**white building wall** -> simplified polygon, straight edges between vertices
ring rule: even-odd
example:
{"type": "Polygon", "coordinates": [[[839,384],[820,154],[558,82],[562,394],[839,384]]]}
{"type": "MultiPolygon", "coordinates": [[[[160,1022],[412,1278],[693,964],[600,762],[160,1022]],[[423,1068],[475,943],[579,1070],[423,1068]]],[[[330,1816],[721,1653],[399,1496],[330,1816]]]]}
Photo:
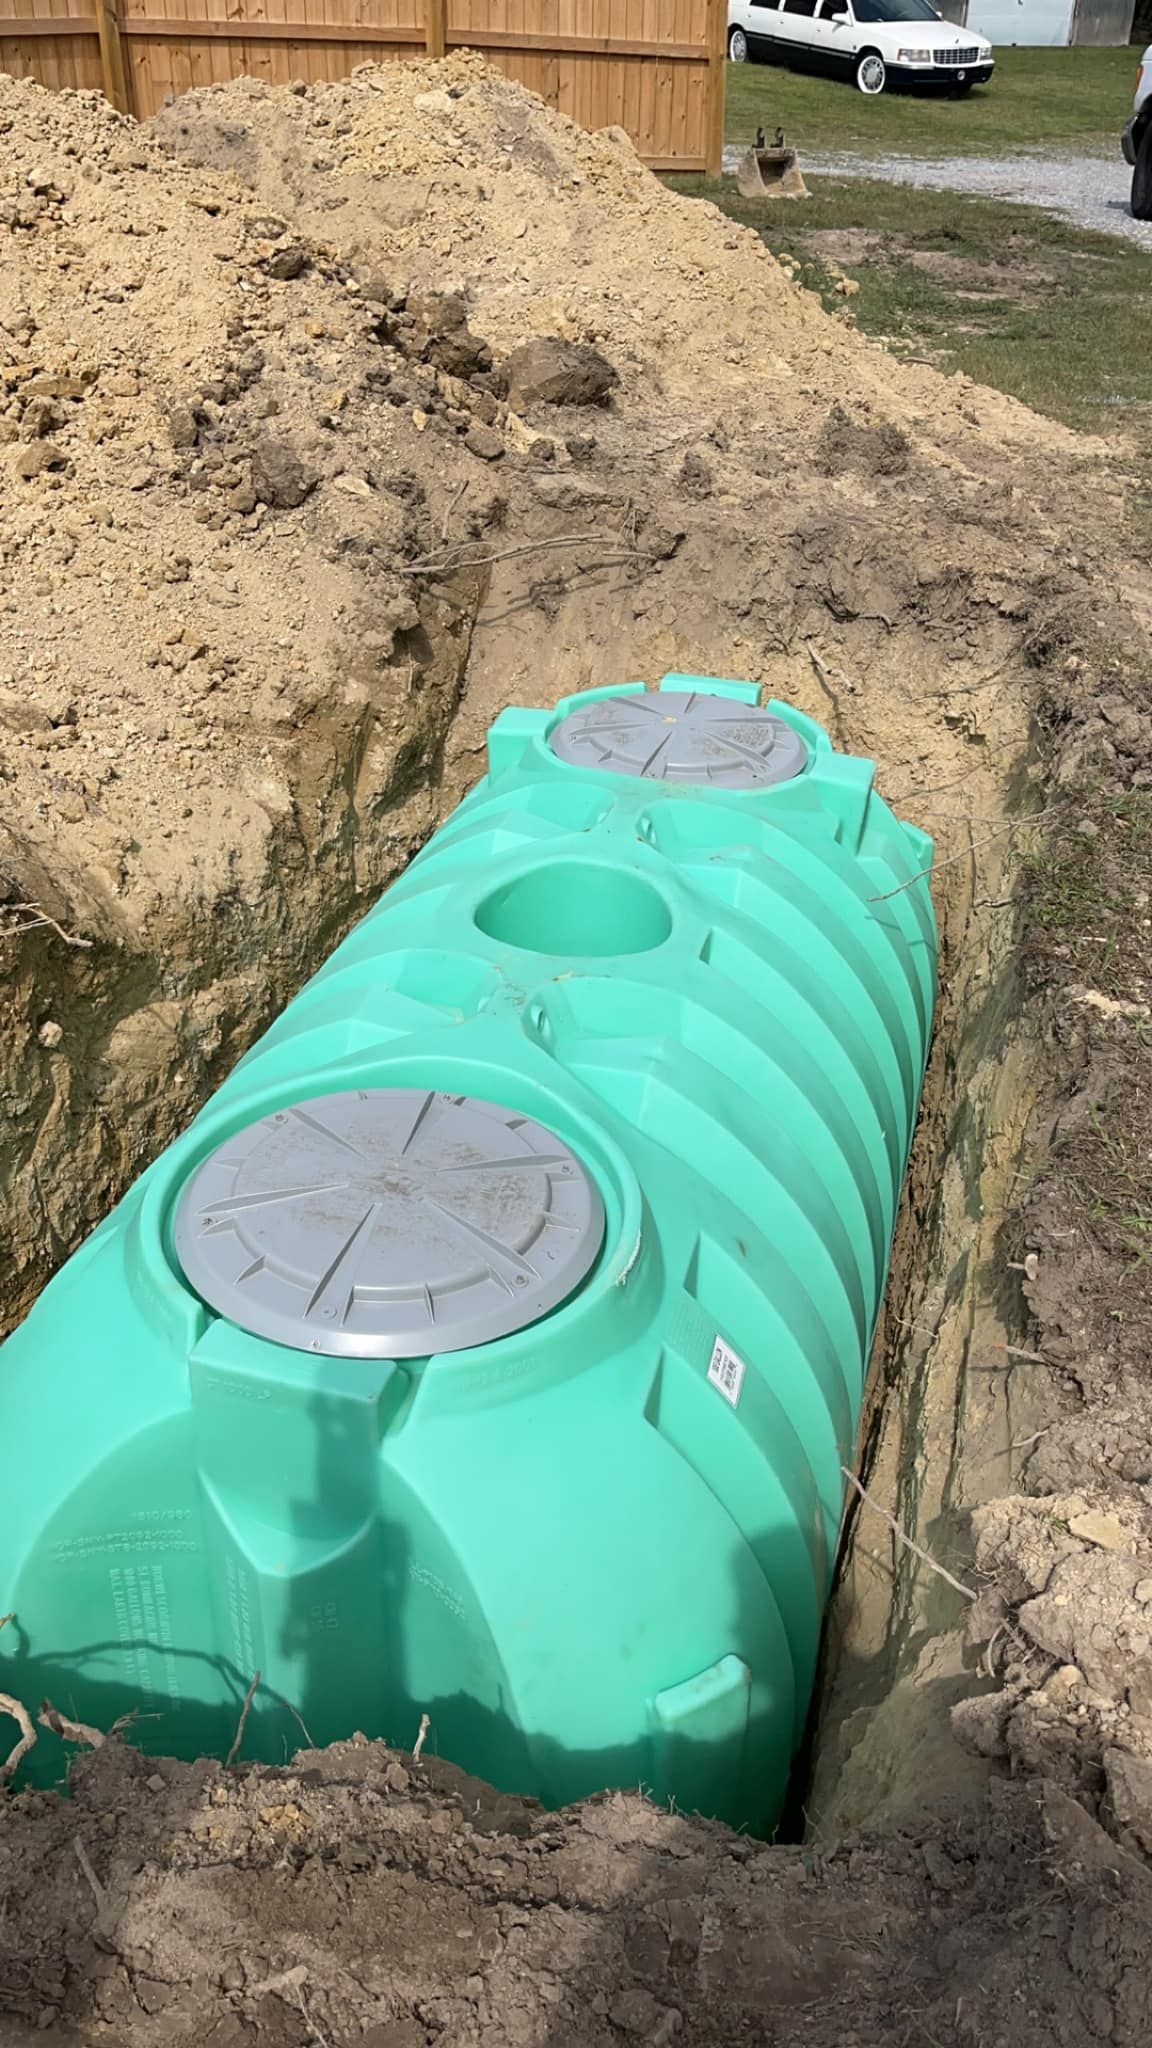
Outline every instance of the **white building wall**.
{"type": "Polygon", "coordinates": [[[989,39],[994,45],[1065,46],[1071,41],[1074,0],[969,0],[966,26],[989,39]]]}

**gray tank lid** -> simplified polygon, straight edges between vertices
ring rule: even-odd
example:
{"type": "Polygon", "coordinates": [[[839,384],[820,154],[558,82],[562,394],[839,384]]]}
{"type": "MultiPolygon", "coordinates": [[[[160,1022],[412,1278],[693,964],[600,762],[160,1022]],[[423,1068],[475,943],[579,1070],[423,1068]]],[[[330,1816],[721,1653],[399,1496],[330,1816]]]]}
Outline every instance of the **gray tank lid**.
{"type": "Polygon", "coordinates": [[[792,779],[804,769],[809,757],[807,744],[783,719],[768,710],[707,692],[624,693],[603,698],[567,714],[551,732],[552,750],[571,764],[629,776],[742,790],[760,789],[792,779]]]}
{"type": "Polygon", "coordinates": [[[174,1233],[178,1259],[190,1284],[212,1308],[247,1331],[298,1349],[351,1357],[415,1357],[484,1343],[526,1327],[562,1302],[589,1272],[603,1243],[604,1209],[596,1186],[569,1148],[542,1124],[485,1100],[419,1089],[385,1088],[313,1097],[269,1114],[226,1140],[193,1173],[178,1203],[174,1233]]]}

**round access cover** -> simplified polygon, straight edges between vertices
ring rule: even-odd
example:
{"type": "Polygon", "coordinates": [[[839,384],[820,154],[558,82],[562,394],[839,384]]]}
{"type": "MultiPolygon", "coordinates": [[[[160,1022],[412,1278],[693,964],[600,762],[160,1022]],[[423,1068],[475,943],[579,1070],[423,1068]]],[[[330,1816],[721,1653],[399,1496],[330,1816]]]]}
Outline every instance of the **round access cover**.
{"type": "Polygon", "coordinates": [[[551,733],[552,750],[564,761],[609,772],[664,781],[744,790],[761,789],[796,777],[808,763],[808,746],[784,720],[762,708],[708,692],[637,692],[602,698],[565,716],[551,733]]]}
{"type": "Polygon", "coordinates": [[[423,1090],[384,1088],[314,1097],[272,1113],[226,1140],[195,1172],[180,1198],[175,1225],[176,1252],[189,1282],[212,1307],[244,1329],[292,1347],[344,1357],[411,1357],[461,1349],[507,1335],[533,1322],[563,1301],[587,1274],[603,1242],[604,1212],[599,1192],[572,1152],[541,1124],[484,1100],[423,1090]]]}

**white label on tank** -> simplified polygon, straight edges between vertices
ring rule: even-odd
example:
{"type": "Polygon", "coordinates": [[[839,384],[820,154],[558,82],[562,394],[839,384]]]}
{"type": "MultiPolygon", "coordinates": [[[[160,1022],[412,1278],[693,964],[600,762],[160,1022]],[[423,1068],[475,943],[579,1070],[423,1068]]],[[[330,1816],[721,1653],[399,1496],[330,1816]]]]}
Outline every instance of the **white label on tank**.
{"type": "Polygon", "coordinates": [[[708,1369],[708,1379],[734,1408],[738,1406],[746,1368],[745,1363],[717,1334],[708,1369]]]}

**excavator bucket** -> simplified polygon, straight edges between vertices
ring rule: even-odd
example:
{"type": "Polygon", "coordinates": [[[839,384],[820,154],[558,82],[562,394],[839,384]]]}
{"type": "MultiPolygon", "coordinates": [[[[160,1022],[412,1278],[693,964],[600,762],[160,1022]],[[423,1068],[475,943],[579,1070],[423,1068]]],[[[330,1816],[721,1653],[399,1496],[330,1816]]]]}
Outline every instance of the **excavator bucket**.
{"type": "Polygon", "coordinates": [[[737,169],[737,184],[740,195],[747,199],[763,197],[780,198],[801,198],[809,196],[798,164],[797,151],[784,145],[775,147],[753,147],[746,152],[737,169]]]}

